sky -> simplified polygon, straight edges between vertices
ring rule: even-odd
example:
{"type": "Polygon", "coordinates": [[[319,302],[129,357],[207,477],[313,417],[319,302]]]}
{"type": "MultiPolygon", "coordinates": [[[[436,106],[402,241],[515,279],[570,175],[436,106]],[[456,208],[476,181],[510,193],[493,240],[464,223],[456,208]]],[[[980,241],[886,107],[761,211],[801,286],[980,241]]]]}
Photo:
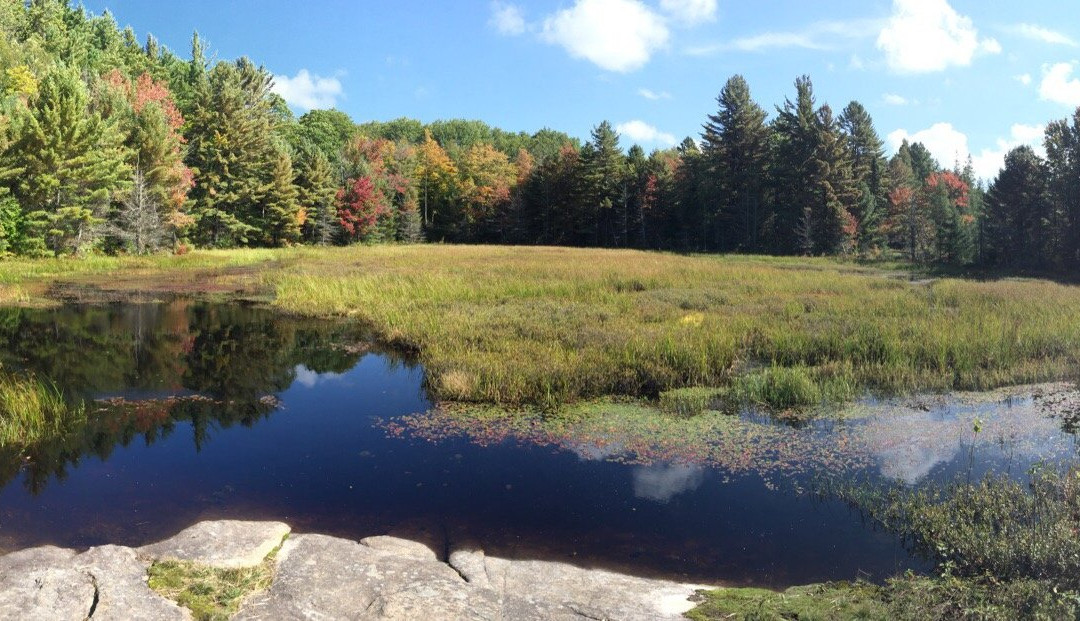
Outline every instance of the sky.
{"type": "Polygon", "coordinates": [[[705,117],[717,109],[716,98],[729,76],[743,74],[755,100],[773,116],[786,98],[794,98],[794,78],[809,74],[819,104],[828,103],[837,114],[852,99],[866,106],[891,154],[904,138],[922,142],[945,167],[971,156],[979,177],[993,179],[1008,149],[1023,143],[1039,148],[1045,123],[1070,116],[1080,103],[1080,10],[1061,0],[651,0],[313,0],[185,0],[179,3],[138,0],[83,0],[95,15],[109,9],[121,25],[131,25],[142,39],[149,32],[181,57],[189,58],[191,33],[197,29],[212,59],[229,60],[245,55],[275,74],[275,88],[298,115],[312,108],[338,107],[358,122],[410,117],[426,122],[449,118],[479,119],[506,130],[533,132],[547,126],[584,139],[599,121],[608,120],[618,128],[624,148],[638,142],[647,150],[672,146],[687,136],[699,138],[705,117]]]}

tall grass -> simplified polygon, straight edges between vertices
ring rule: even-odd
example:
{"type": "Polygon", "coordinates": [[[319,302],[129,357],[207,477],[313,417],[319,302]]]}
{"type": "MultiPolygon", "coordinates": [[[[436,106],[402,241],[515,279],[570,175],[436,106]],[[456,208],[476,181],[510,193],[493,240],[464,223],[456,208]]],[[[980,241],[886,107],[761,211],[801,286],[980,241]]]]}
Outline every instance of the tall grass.
{"type": "Polygon", "coordinates": [[[368,324],[379,338],[418,352],[429,373],[429,384],[437,398],[503,404],[553,404],[606,395],[656,396],[667,390],[691,387],[740,389],[748,399],[780,407],[843,398],[862,391],[985,389],[1012,384],[1068,378],[1080,357],[1080,288],[1033,280],[906,282],[902,272],[823,259],[728,256],[685,256],[639,251],[522,247],[423,245],[200,252],[174,257],[0,263],[0,284],[10,283],[32,299],[35,285],[57,279],[106,285],[121,277],[149,290],[186,277],[195,289],[275,291],[277,307],[300,314],[347,316],[368,324]]]}
{"type": "Polygon", "coordinates": [[[269,277],[278,294],[275,304],[294,312],[347,315],[369,323],[382,338],[417,349],[430,372],[432,389],[443,398],[510,404],[556,402],[608,394],[655,395],[667,389],[697,386],[724,387],[746,375],[748,392],[770,404],[785,405],[839,397],[861,391],[980,389],[1067,377],[1080,356],[1080,289],[1043,281],[976,282],[949,280],[913,285],[885,272],[826,260],[693,257],[626,251],[529,248],[423,246],[346,249],[315,255],[269,277]]]}
{"type": "Polygon", "coordinates": [[[31,376],[23,377],[0,372],[0,448],[18,447],[29,447],[65,433],[87,420],[84,405],[68,403],[59,390],[53,384],[39,380],[31,376]]]}

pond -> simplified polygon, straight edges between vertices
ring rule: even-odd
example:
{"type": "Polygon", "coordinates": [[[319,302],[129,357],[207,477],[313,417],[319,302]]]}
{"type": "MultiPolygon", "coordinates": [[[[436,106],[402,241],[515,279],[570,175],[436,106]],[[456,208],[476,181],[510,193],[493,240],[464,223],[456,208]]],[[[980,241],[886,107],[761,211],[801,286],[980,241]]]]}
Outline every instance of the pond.
{"type": "Polygon", "coordinates": [[[848,506],[812,493],[816,478],[839,473],[917,483],[958,473],[1001,469],[1020,473],[1040,459],[1074,459],[1077,445],[1052,413],[1063,409],[1055,395],[1007,400],[950,398],[859,404],[843,417],[796,427],[753,413],[674,419],[615,403],[610,414],[567,423],[523,416],[503,418],[436,411],[424,392],[424,370],[407,356],[379,347],[354,325],[285,316],[251,304],[177,301],[63,306],[52,309],[0,310],[0,363],[48,377],[67,392],[92,400],[90,424],[22,455],[0,450],[0,551],[42,544],[82,547],[105,543],[138,545],[168,536],[202,518],[282,519],[298,530],[357,538],[414,528],[480,541],[493,554],[561,560],[696,580],[777,587],[832,579],[883,578],[905,569],[927,570],[893,535],[877,531],[848,506]]]}

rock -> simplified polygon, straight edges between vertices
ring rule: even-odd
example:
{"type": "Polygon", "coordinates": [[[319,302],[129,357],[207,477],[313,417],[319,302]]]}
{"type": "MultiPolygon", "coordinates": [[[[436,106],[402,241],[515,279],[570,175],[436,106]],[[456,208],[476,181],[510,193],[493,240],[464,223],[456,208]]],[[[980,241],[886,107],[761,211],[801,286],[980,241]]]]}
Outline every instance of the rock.
{"type": "Polygon", "coordinates": [[[470,546],[471,547],[457,549],[450,554],[449,563],[468,583],[485,588],[493,588],[486,571],[484,551],[478,547],[470,546]]]}
{"type": "Polygon", "coordinates": [[[373,536],[362,539],[360,543],[370,548],[401,557],[424,561],[437,561],[438,557],[434,549],[428,544],[392,536],[373,536]]]}
{"type": "Polygon", "coordinates": [[[483,560],[485,573],[491,585],[508,601],[515,596],[543,606],[546,615],[563,616],[571,613],[579,617],[633,621],[654,621],[683,619],[682,614],[695,606],[689,599],[698,589],[711,587],[703,585],[691,585],[626,575],[600,569],[584,568],[566,563],[534,560],[513,560],[484,556],[483,560]]]}
{"type": "MultiPolygon", "coordinates": [[[[307,534],[291,537],[283,546],[276,559],[277,569],[275,581],[267,593],[254,597],[238,615],[237,619],[301,619],[324,618],[375,619],[423,619],[430,621],[445,619],[499,619],[499,605],[495,593],[470,586],[448,565],[428,556],[417,558],[418,549],[395,543],[386,550],[328,536],[307,534]],[[395,550],[409,550],[409,556],[398,556],[395,550]]],[[[380,539],[376,545],[390,544],[386,539],[380,539]]]]}
{"type": "Polygon", "coordinates": [[[0,619],[53,620],[73,619],[81,621],[92,616],[96,620],[144,619],[149,621],[182,620],[192,618],[187,610],[153,592],[147,585],[146,563],[140,560],[134,549],[118,546],[102,546],[77,555],[74,551],[48,547],[25,550],[0,558],[0,619]]]}
{"type": "Polygon", "coordinates": [[[73,559],[73,565],[94,578],[97,591],[97,602],[93,615],[94,621],[103,621],[135,619],[149,621],[182,620],[192,618],[189,611],[151,590],[147,584],[147,573],[148,563],[140,559],[136,551],[132,548],[110,545],[93,548],[73,559]]]}
{"type": "Polygon", "coordinates": [[[253,567],[261,563],[271,551],[281,544],[284,537],[292,530],[287,524],[280,522],[266,522],[222,520],[199,522],[167,540],[138,548],[140,555],[156,560],[177,560],[194,562],[221,568],[253,567]]]}
{"type": "Polygon", "coordinates": [[[50,547],[39,547],[16,552],[0,558],[0,619],[55,620],[59,621],[69,619],[81,621],[88,617],[94,604],[95,588],[92,576],[75,568],[71,561],[75,555],[73,551],[50,547]]]}
{"type": "MultiPolygon", "coordinates": [[[[298,534],[286,540],[275,559],[276,573],[271,587],[245,601],[236,619],[279,619],[492,620],[513,619],[517,621],[607,619],[624,621],[682,619],[681,614],[694,606],[689,597],[701,586],[631,576],[551,561],[507,559],[489,556],[475,543],[464,541],[451,551],[448,564],[440,561],[437,552],[443,541],[430,531],[420,541],[394,536],[370,537],[358,542],[321,535],[298,534]]],[[[101,546],[80,554],[52,547],[30,549],[0,557],[0,618],[64,620],[103,619],[146,619],[152,621],[190,619],[190,612],[148,589],[146,572],[150,558],[174,558],[224,567],[250,566],[259,563],[290,529],[282,523],[202,522],[166,541],[136,550],[118,546],[101,546]]]]}

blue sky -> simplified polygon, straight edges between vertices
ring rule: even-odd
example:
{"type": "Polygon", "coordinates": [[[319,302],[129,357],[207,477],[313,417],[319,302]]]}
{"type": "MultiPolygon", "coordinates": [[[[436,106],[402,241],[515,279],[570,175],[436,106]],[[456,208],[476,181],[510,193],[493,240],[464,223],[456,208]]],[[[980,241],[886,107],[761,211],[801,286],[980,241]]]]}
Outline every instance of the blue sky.
{"type": "Polygon", "coordinates": [[[181,56],[188,57],[191,32],[198,29],[212,55],[224,60],[246,55],[275,73],[278,89],[298,114],[311,107],[339,107],[359,122],[408,116],[428,121],[444,118],[477,118],[505,129],[530,131],[550,126],[583,138],[604,118],[620,127],[624,146],[666,147],[688,135],[697,137],[706,115],[716,110],[715,98],[728,76],[739,72],[748,79],[754,98],[773,115],[774,106],[793,96],[795,76],[810,74],[819,103],[828,102],[837,112],[853,98],[868,108],[890,151],[906,136],[922,141],[944,165],[971,154],[981,177],[993,177],[1007,148],[1020,144],[1038,145],[1045,122],[1070,115],[1080,102],[1080,10],[1060,0],[822,0],[816,2],[723,0],[315,0],[305,3],[270,0],[188,0],[170,3],[142,0],[84,0],[91,13],[110,9],[121,25],[131,25],[142,39],[148,31],[181,56]]]}

